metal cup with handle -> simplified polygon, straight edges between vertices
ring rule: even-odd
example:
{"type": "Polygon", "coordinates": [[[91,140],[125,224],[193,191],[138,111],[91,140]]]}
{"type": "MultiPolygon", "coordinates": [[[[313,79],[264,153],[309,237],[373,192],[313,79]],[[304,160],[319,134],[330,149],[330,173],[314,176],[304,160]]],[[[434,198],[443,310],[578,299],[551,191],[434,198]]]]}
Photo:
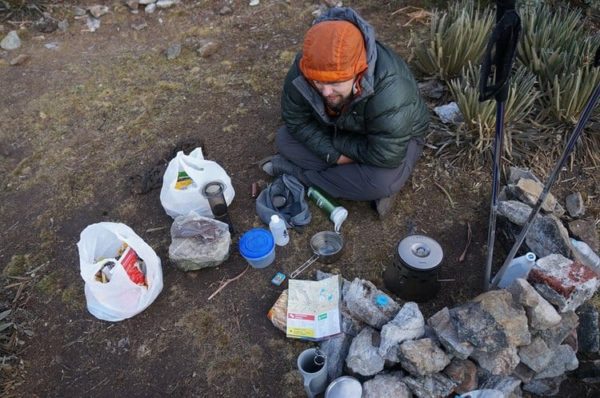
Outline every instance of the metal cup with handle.
{"type": "Polygon", "coordinates": [[[316,348],[312,348],[303,351],[298,357],[297,361],[297,365],[303,379],[305,391],[308,397],[312,398],[319,394],[323,393],[327,387],[328,378],[327,369],[327,358],[321,351],[316,348]]]}

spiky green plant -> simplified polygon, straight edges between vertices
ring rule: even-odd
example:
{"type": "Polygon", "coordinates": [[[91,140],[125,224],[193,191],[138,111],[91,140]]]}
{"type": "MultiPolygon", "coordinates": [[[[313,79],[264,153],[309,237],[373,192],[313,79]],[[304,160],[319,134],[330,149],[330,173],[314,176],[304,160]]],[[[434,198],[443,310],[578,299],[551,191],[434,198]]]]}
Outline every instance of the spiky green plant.
{"type": "Polygon", "coordinates": [[[540,78],[544,80],[550,80],[555,74],[563,71],[575,61],[581,59],[583,55],[579,48],[581,44],[586,38],[587,34],[581,20],[582,16],[580,12],[561,8],[554,10],[543,2],[539,7],[525,7],[520,10],[523,31],[518,45],[517,54],[517,59],[540,78]],[[574,55],[576,59],[565,58],[574,55]]]}
{"type": "MultiPolygon", "coordinates": [[[[471,143],[479,153],[487,151],[491,146],[493,140],[496,118],[496,102],[492,100],[479,102],[479,89],[480,75],[478,67],[470,63],[463,70],[462,78],[453,79],[449,84],[450,90],[464,118],[464,124],[457,133],[457,138],[471,143]]],[[[518,141],[519,137],[511,131],[511,126],[519,122],[529,115],[539,94],[535,87],[536,77],[523,66],[516,70],[511,79],[508,98],[505,104],[505,153],[509,158],[512,154],[514,141],[518,141]]]]}
{"type": "Polygon", "coordinates": [[[472,0],[464,0],[452,4],[447,11],[434,10],[432,15],[429,33],[425,39],[419,39],[413,35],[413,42],[417,44],[414,49],[414,65],[423,73],[430,76],[436,76],[446,81],[458,76],[464,66],[481,58],[486,46],[489,33],[494,22],[494,14],[489,7],[483,9],[476,6],[472,0]]]}
{"type": "Polygon", "coordinates": [[[589,96],[600,81],[600,71],[592,66],[594,54],[600,43],[600,36],[591,36],[589,30],[582,21],[581,11],[560,8],[555,10],[545,4],[535,7],[525,7],[521,12],[523,23],[523,34],[518,47],[518,59],[538,77],[543,94],[540,98],[541,116],[548,121],[570,124],[575,124],[586,103],[589,96]]]}

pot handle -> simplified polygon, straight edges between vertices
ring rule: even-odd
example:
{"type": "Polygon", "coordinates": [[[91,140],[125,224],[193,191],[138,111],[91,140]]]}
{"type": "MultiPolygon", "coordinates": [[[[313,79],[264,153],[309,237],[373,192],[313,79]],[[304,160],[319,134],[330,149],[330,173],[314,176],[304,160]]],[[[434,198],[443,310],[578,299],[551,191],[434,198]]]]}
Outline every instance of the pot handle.
{"type": "Polygon", "coordinates": [[[308,268],[316,261],[318,260],[319,256],[318,254],[314,254],[313,256],[306,261],[299,267],[290,274],[290,279],[294,279],[295,278],[301,273],[308,268]]]}

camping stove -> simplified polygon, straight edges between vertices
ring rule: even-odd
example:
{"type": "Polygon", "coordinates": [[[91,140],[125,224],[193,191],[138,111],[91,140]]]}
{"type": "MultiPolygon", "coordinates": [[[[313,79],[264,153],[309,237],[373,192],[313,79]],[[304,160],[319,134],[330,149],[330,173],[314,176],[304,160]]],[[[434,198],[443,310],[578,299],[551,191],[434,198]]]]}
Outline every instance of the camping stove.
{"type": "Polygon", "coordinates": [[[424,302],[429,300],[435,296],[439,290],[438,271],[443,259],[443,251],[438,242],[431,238],[423,235],[410,235],[399,242],[394,257],[393,264],[384,271],[383,276],[385,286],[391,291],[403,299],[409,301],[424,302]]]}

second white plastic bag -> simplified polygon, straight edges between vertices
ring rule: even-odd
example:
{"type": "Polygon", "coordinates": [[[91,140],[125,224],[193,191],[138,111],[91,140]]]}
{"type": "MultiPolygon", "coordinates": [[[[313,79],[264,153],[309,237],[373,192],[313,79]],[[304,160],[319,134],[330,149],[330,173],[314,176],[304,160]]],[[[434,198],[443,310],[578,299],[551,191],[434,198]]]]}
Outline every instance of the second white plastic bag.
{"type": "Polygon", "coordinates": [[[163,281],[161,261],[152,248],[145,242],[129,227],[120,223],[103,222],[90,225],[83,230],[77,244],[80,258],[80,273],[85,283],[85,295],[88,309],[91,314],[100,319],[110,321],[119,321],[133,316],[143,311],[156,299],[163,287],[163,281]],[[103,282],[98,280],[99,273],[108,260],[118,264],[116,259],[125,243],[144,264],[145,285],[135,284],[123,266],[117,264],[112,268],[109,280],[103,282]]]}
{"type": "Polygon", "coordinates": [[[167,214],[174,218],[181,215],[186,215],[192,211],[202,216],[213,218],[208,200],[202,195],[202,189],[208,182],[217,181],[224,185],[224,197],[229,207],[235,195],[231,180],[224,169],[216,162],[204,159],[201,148],[196,148],[189,155],[185,155],[182,151],[178,152],[175,158],[170,161],[164,175],[160,197],[161,203],[167,214]]]}

